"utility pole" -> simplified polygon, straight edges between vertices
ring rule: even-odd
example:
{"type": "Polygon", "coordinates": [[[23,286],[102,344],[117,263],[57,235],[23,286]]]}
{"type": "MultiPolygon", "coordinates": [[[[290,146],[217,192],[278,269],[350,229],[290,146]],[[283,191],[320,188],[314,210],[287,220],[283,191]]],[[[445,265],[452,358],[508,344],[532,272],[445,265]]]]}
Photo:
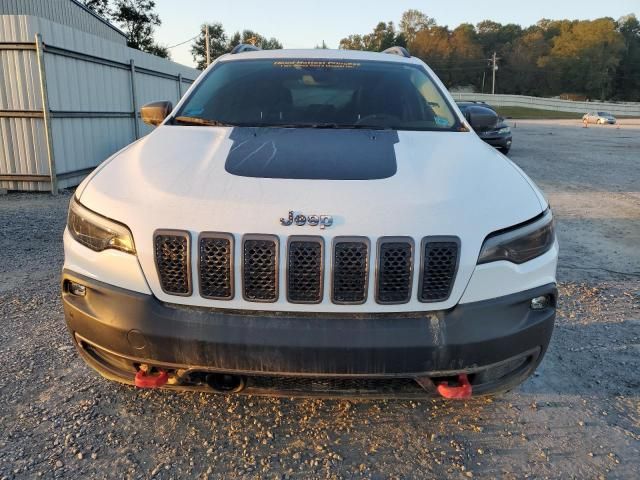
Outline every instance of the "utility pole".
{"type": "Polygon", "coordinates": [[[207,23],[205,33],[205,40],[206,58],[206,62],[207,68],[210,64],[210,41],[209,26],[207,23]]]}
{"type": "Polygon", "coordinates": [[[495,93],[496,72],[498,68],[496,63],[498,59],[496,56],[496,52],[494,50],[492,57],[492,80],[493,78],[492,85],[492,95],[496,94],[495,93]]]}

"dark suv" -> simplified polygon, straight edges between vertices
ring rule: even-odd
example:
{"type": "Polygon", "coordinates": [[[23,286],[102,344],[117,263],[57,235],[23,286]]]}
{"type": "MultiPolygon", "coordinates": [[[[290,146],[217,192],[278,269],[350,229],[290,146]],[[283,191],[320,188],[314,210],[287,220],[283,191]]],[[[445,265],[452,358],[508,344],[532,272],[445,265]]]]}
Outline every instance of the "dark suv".
{"type": "Polygon", "coordinates": [[[482,102],[466,101],[468,102],[457,102],[458,107],[469,121],[470,115],[476,114],[489,115],[493,114],[496,118],[494,125],[480,129],[475,128],[476,132],[481,139],[490,145],[494,146],[504,154],[508,153],[512,144],[512,135],[510,127],[506,124],[505,119],[496,112],[494,108],[487,104],[482,102]]]}

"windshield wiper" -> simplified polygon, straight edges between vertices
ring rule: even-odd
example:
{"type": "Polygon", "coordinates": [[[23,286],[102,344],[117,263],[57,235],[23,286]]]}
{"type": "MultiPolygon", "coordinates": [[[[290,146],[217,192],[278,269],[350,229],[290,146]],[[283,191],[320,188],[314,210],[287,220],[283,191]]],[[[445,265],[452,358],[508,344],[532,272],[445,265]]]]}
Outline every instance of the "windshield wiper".
{"type": "Polygon", "coordinates": [[[211,119],[207,119],[198,117],[186,116],[178,116],[173,119],[173,123],[177,123],[189,125],[215,126],[224,127],[232,127],[236,125],[226,123],[211,119]]]}

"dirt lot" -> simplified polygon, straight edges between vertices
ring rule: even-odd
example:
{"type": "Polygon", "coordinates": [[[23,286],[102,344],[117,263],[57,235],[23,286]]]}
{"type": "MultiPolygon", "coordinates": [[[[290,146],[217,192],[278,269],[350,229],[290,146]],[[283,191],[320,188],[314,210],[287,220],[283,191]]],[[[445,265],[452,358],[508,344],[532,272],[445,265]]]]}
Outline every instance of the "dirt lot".
{"type": "Polygon", "coordinates": [[[576,121],[517,121],[511,158],[535,179],[548,195],[557,216],[561,250],[559,275],[561,296],[557,325],[550,350],[536,375],[517,390],[500,398],[451,403],[440,401],[344,401],[276,399],[142,391],[111,383],[96,376],[76,356],[64,327],[57,283],[62,260],[61,236],[70,192],[55,199],[43,194],[10,194],[0,199],[0,366],[0,478],[68,477],[73,478],[349,478],[353,477],[382,478],[638,478],[640,467],[640,125],[624,121],[620,127],[583,127],[576,121]]]}

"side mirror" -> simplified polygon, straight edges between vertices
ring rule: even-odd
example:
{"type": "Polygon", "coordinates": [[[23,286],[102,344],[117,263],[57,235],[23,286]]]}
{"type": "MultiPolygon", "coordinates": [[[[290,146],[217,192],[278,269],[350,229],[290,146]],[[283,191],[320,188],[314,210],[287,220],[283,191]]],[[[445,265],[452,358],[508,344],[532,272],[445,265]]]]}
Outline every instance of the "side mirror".
{"type": "Polygon", "coordinates": [[[149,103],[141,107],[141,117],[144,123],[154,126],[156,126],[163,122],[165,118],[169,115],[173,108],[172,103],[167,101],[157,102],[149,103]]]}
{"type": "Polygon", "coordinates": [[[476,131],[480,131],[492,128],[498,124],[499,118],[496,112],[488,108],[480,106],[469,106],[465,112],[465,116],[472,128],[476,131]]]}

